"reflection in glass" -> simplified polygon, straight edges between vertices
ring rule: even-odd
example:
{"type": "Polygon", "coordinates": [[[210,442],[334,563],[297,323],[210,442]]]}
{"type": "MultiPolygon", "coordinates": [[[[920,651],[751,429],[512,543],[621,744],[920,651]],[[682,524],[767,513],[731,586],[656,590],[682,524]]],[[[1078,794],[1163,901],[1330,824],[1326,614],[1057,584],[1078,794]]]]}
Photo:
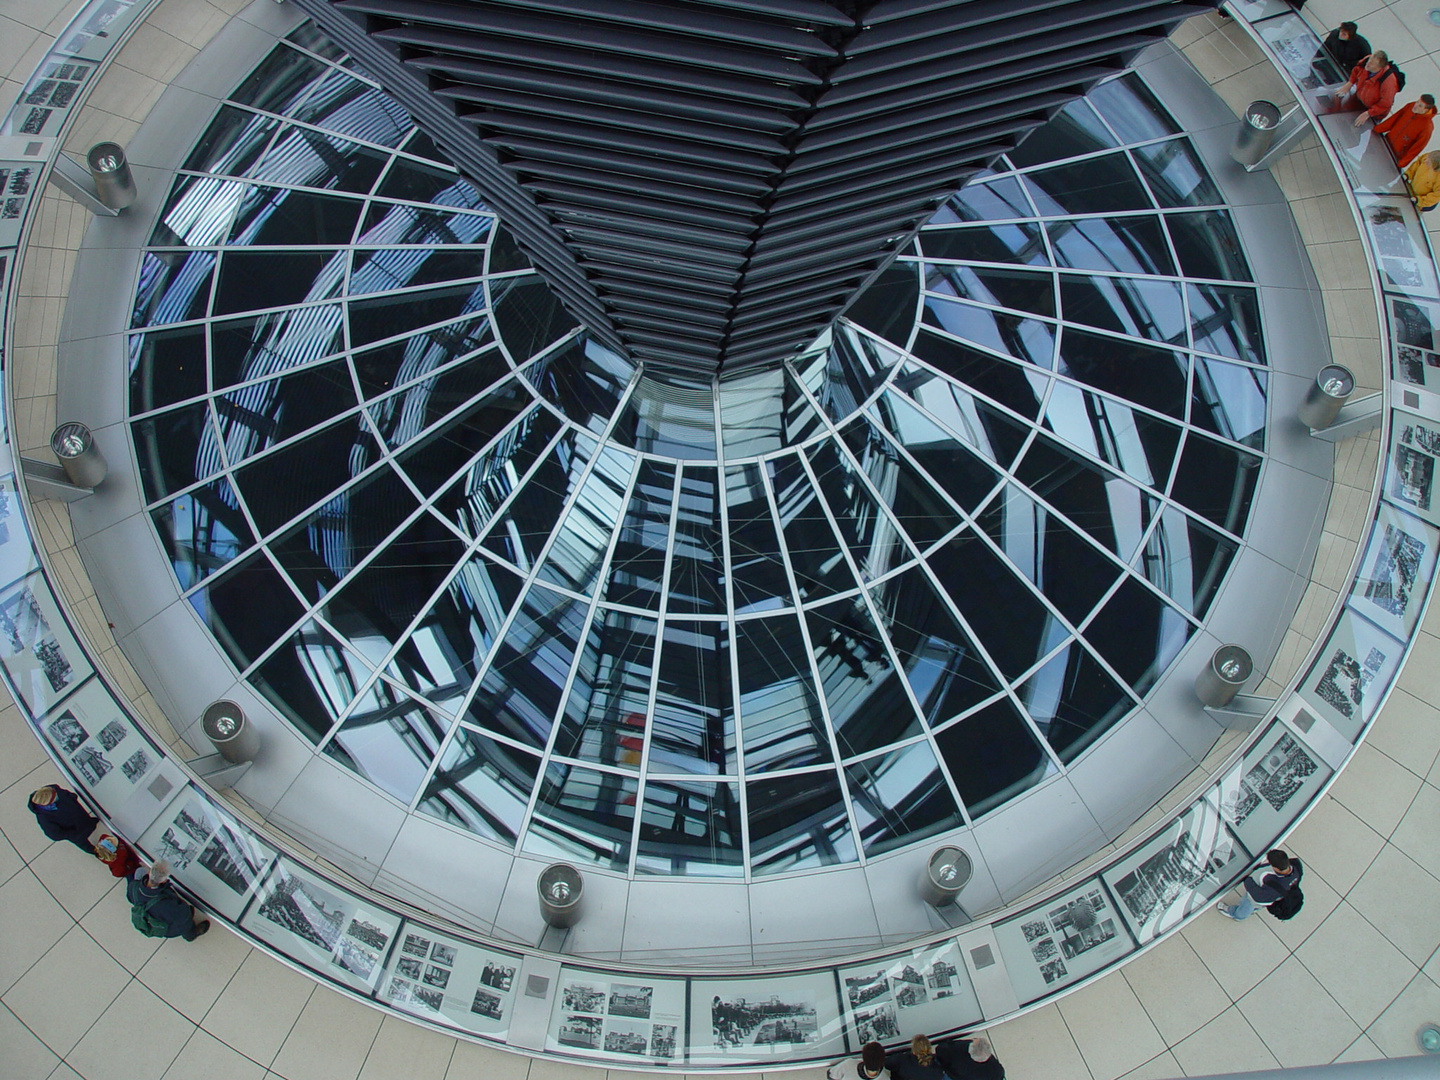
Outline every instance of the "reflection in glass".
{"type": "Polygon", "coordinates": [[[539,757],[461,727],[443,755],[416,808],[420,811],[488,838],[512,845],[515,841],[538,774],[539,757]]]}
{"type": "Polygon", "coordinates": [[[653,619],[602,609],[591,626],[579,656],[553,751],[563,756],[636,770],[641,766],[653,676],[657,626],[653,619]]]}
{"type": "Polygon", "coordinates": [[[820,606],[807,612],[806,619],[815,664],[841,756],[861,754],[920,733],[919,721],[866,605],[857,598],[820,606]]]}
{"type": "Polygon", "coordinates": [[[651,780],[646,783],[640,822],[636,866],[637,872],[664,874],[736,877],[743,873],[743,850],[741,846],[741,817],[737,783],[672,782],[651,780]]]}
{"type": "Polygon", "coordinates": [[[355,702],[348,717],[322,749],[328,756],[360,774],[383,791],[408,805],[423,782],[449,726],[448,722],[380,678],[375,681],[355,702]]]}
{"type": "Polygon", "coordinates": [[[545,769],[524,846],[525,851],[603,866],[623,871],[628,869],[638,784],[632,777],[551,762],[545,769]]]}
{"type": "Polygon", "coordinates": [[[865,854],[871,856],[962,825],[962,819],[929,742],[919,742],[904,748],[847,766],[846,776],[856,820],[865,854]]]}
{"type": "Polygon", "coordinates": [[[1135,703],[1084,647],[1073,641],[1050,659],[1017,690],[1021,702],[1047,741],[1063,762],[1072,762],[1098,737],[1117,723],[1135,703]]]}
{"type": "Polygon", "coordinates": [[[857,855],[854,838],[835,772],[827,769],[823,772],[793,775],[771,780],[749,781],[746,788],[749,817],[752,874],[762,876],[794,870],[856,861],[857,855]]]}
{"type": "Polygon", "coordinates": [[[1056,770],[1051,759],[1045,754],[1022,715],[1009,698],[1002,698],[935,734],[935,739],[941,755],[972,820],[976,819],[1039,782],[1056,770]]]}
{"type": "Polygon", "coordinates": [[[736,638],[740,714],[747,772],[793,768],[834,760],[799,624],[793,615],[784,614],[737,623],[736,638]]]}
{"type": "Polygon", "coordinates": [[[736,770],[735,722],[731,688],[728,626],[722,622],[679,622],[666,622],[663,632],[659,662],[654,674],[655,698],[648,770],[651,774],[690,773],[733,774],[736,770]]]}

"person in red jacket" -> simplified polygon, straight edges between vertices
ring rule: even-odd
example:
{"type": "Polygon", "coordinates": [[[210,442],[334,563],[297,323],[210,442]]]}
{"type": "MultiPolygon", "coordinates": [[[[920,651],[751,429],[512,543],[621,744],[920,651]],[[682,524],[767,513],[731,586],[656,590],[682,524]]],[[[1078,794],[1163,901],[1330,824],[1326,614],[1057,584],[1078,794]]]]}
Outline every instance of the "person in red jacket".
{"type": "Polygon", "coordinates": [[[1404,169],[1422,152],[1432,136],[1436,109],[1435,97],[1424,93],[1418,100],[1407,104],[1375,126],[1375,131],[1383,135],[1394,153],[1399,169],[1404,169]]]}
{"type": "Polygon", "coordinates": [[[1340,111],[1362,110],[1355,120],[1355,126],[1362,126],[1368,118],[1377,122],[1384,119],[1391,110],[1398,87],[1398,79],[1389,63],[1387,54],[1381,50],[1375,50],[1361,63],[1356,65],[1342,93],[1345,99],[1340,106],[1340,111]]]}

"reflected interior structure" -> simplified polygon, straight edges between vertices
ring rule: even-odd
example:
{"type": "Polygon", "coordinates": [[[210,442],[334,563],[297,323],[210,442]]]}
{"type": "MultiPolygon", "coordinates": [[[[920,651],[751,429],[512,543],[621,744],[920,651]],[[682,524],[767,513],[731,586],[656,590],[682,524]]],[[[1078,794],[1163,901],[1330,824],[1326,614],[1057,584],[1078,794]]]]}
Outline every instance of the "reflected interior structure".
{"type": "Polygon", "coordinates": [[[1265,452],[1267,370],[1258,299],[1231,215],[1186,137],[1133,74],[1101,84],[946,203],[907,253],[814,345],[779,366],[693,387],[654,379],[577,327],[489,210],[403,111],[312,29],[302,26],[232,93],[177,177],[143,262],[130,333],[130,428],[148,511],[188,599],[239,671],[316,748],[404,806],[506,847],[623,872],[747,879],[863,860],[970,824],[1064,770],[1137,706],[1200,625],[1243,539],[1265,452]]]}

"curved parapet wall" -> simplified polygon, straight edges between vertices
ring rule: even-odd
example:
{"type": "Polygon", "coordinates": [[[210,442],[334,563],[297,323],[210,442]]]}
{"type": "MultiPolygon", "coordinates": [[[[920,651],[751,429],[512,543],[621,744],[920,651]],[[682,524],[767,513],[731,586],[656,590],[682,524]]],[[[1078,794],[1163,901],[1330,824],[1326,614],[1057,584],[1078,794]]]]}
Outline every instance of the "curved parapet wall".
{"type": "MultiPolygon", "coordinates": [[[[150,858],[165,853],[181,866],[177,878],[200,903],[258,946],[367,1003],[397,1011],[441,1030],[533,1053],[552,1053],[603,1064],[713,1070],[767,1068],[834,1058],[872,1037],[895,1040],[894,1006],[904,1007],[906,1030],[952,1031],[1000,1021],[1094,979],[1175,930],[1222,892],[1298,821],[1348,760],[1391,687],[1428,599],[1440,534],[1440,505],[1431,499],[1440,427],[1440,401],[1424,384],[1440,314],[1434,261],[1412,205],[1364,183],[1363,172],[1345,171],[1387,320],[1394,383],[1383,428],[1387,454],[1355,571],[1299,677],[1218,774],[1183,807],[1102,864],[980,922],[893,949],[805,967],[676,975],[627,965],[571,964],[552,954],[497,945],[355,888],[263,833],[206,788],[176,754],[147,731],[72,625],[33,535],[12,425],[0,481],[7,531],[0,549],[0,662],[17,703],[56,762],[122,834],[150,858]]],[[[0,239],[8,347],[13,282],[35,202],[70,118],[143,7],[96,0],[61,35],[5,121],[1,169],[9,170],[0,239]]],[[[1314,51],[1284,14],[1255,7],[1256,30],[1264,42],[1285,39],[1284,58],[1314,51]]],[[[1312,106],[1298,68],[1297,95],[1312,106]]]]}

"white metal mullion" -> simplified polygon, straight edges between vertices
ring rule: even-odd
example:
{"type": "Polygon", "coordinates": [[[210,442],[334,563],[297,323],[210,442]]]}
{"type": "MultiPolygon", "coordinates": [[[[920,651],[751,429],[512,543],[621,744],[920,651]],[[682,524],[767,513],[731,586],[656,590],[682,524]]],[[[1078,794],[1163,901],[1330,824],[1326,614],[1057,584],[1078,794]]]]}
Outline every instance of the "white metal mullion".
{"type": "MultiPolygon", "coordinates": [[[[784,569],[790,585],[794,614],[806,652],[806,660],[832,754],[829,766],[836,778],[858,858],[863,866],[865,857],[862,840],[852,804],[836,735],[803,609],[798,585],[789,556],[789,549],[784,535],[783,522],[766,464],[760,462],[758,470],[777,533],[777,539],[784,569]]],[[[750,853],[747,845],[747,880],[751,880],[750,853]]],[[[816,499],[822,498],[817,490],[816,499]]]]}

